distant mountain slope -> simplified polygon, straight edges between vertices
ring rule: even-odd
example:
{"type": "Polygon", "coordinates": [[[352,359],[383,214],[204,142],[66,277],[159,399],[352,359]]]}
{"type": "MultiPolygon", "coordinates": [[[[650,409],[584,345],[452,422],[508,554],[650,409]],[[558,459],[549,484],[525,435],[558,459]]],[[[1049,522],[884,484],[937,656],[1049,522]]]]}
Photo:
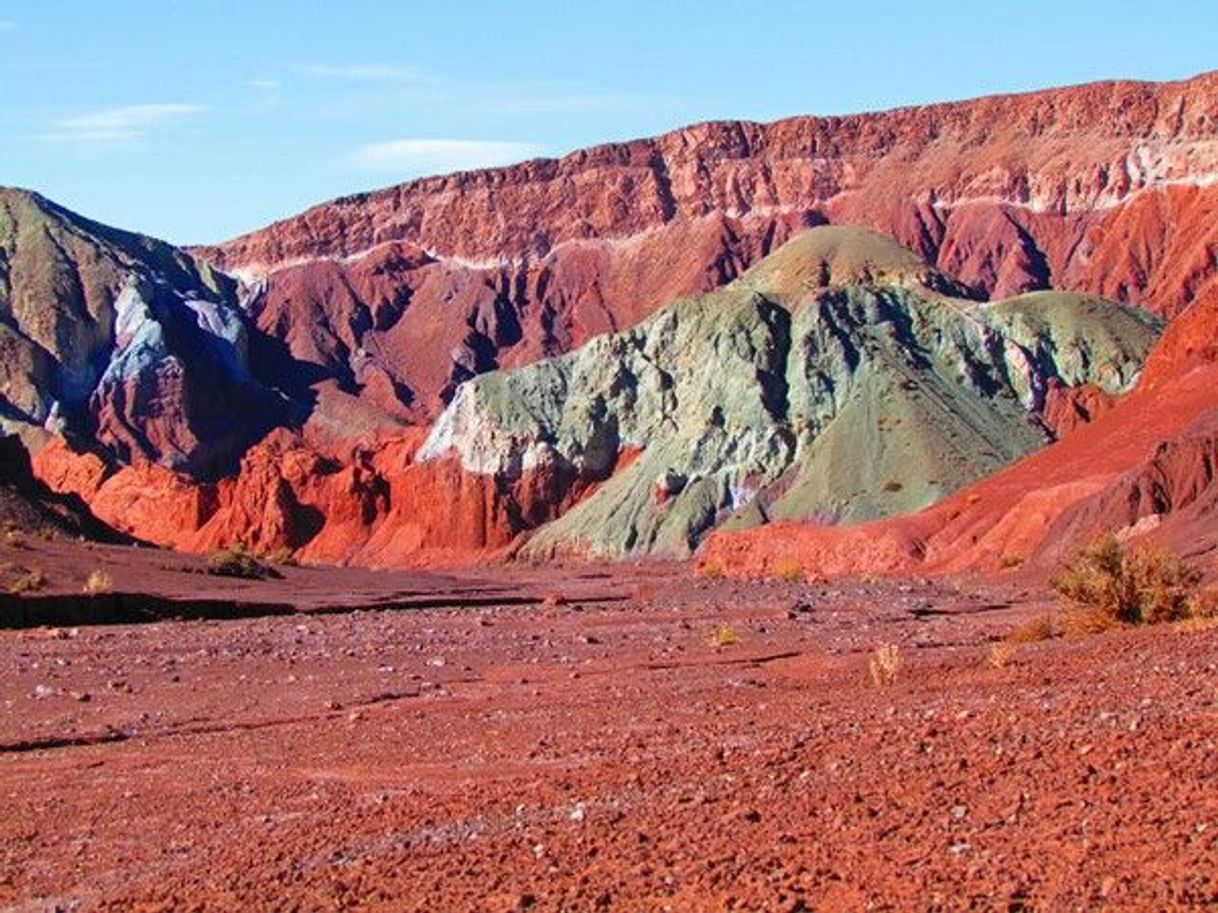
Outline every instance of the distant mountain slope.
{"type": "Polygon", "coordinates": [[[249,357],[250,333],[233,280],[167,244],[97,224],[30,192],[0,188],[0,426],[36,438],[41,431],[70,433],[97,445],[121,462],[153,461],[202,476],[231,469],[241,452],[286,415],[286,402],[254,377],[249,357]]]}
{"type": "Polygon", "coordinates": [[[675,302],[631,330],[594,339],[571,354],[512,371],[488,373],[462,386],[419,453],[420,462],[456,457],[466,472],[494,476],[502,487],[520,486],[523,512],[535,477],[564,481],[568,488],[604,483],[539,530],[526,547],[529,553],[570,552],[614,557],[643,553],[687,555],[716,524],[751,525],[775,517],[853,522],[915,510],[1051,441],[1042,417],[1049,388],[1095,384],[1114,394],[1130,386],[1161,328],[1148,314],[1073,294],[1042,293],[987,305],[963,299],[963,289],[881,235],[827,226],[802,233],[721,291],[675,302]],[[624,449],[641,454],[619,469],[624,449]]]}
{"type": "Polygon", "coordinates": [[[722,122],[694,125],[657,137],[581,150],[563,158],[433,178],[336,200],[222,245],[199,249],[201,256],[260,283],[255,313],[262,329],[289,342],[293,354],[390,413],[431,420],[462,381],[475,374],[563,353],[600,333],[628,328],[671,299],[720,287],[802,228],[828,223],[862,225],[894,238],[978,295],[999,298],[1048,287],[1095,294],[1173,316],[1213,279],[1218,227],[1218,74],[1172,83],[1113,82],[842,117],[796,117],[769,124],[722,122]]]}
{"type": "MultiPolygon", "coordinates": [[[[709,529],[784,521],[851,522],[918,509],[968,481],[1113,411],[1132,425],[1142,419],[1114,403],[1139,365],[1153,327],[1104,298],[1173,318],[1218,293],[1218,73],[1172,84],[1116,82],[862,115],[697,125],[655,138],[579,151],[562,159],[429,179],[329,203],[229,243],[187,253],[143,237],[105,228],[25,191],[0,191],[0,427],[22,434],[44,479],[82,496],[107,523],[150,540],[195,549],[236,541],[296,549],[308,559],[383,564],[468,560],[526,545],[531,552],[687,552],[709,529]],[[809,227],[821,246],[789,275],[774,251],[809,227]],[[462,435],[460,424],[498,428],[474,449],[462,435]],[[680,374],[682,409],[666,413],[680,374]],[[537,415],[504,401],[534,398],[537,415]]],[[[1203,354],[1213,347],[1212,327],[1177,335],[1172,324],[1164,351],[1203,354]]],[[[1126,446],[1117,431],[1097,446],[1126,446]]]]}

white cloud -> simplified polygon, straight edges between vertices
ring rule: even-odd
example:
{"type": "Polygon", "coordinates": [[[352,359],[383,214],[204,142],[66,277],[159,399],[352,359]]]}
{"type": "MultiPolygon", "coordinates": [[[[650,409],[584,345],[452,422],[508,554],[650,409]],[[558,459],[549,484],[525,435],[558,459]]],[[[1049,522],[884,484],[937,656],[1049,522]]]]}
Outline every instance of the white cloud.
{"type": "Polygon", "coordinates": [[[357,63],[340,65],[326,64],[295,64],[288,67],[291,71],[302,75],[325,79],[366,82],[430,83],[436,80],[424,71],[418,68],[398,64],[384,63],[357,63]]]}
{"type": "Polygon", "coordinates": [[[132,140],[145,136],[149,130],[164,122],[203,112],[208,109],[201,105],[178,103],[148,103],[100,110],[55,121],[52,132],[41,134],[41,138],[53,141],[93,143],[132,140]]]}
{"type": "Polygon", "coordinates": [[[257,78],[248,80],[248,85],[254,88],[265,91],[275,91],[279,89],[280,85],[279,80],[268,78],[257,78]]]}
{"type": "Polygon", "coordinates": [[[388,171],[410,175],[425,175],[506,165],[542,155],[543,148],[535,144],[523,142],[486,140],[426,139],[399,139],[368,144],[360,147],[351,155],[351,161],[360,168],[377,171],[388,171]]]}
{"type": "Polygon", "coordinates": [[[15,30],[17,27],[16,23],[10,20],[0,20],[0,32],[15,30]]]}

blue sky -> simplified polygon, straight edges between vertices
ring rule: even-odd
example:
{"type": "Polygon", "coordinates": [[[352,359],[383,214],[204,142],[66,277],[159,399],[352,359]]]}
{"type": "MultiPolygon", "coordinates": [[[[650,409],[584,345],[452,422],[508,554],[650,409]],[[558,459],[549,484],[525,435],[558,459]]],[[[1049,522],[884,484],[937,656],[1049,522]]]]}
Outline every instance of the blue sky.
{"type": "Polygon", "coordinates": [[[1118,77],[1171,80],[1218,67],[1218,4],[1208,0],[957,3],[632,2],[594,3],[357,2],[174,0],[0,0],[0,183],[31,187],[93,218],[181,243],[221,240],[332,197],[426,174],[567,152],[590,144],[657,133],[688,123],[721,117],[766,120],[800,113],[841,113],[1118,77]]]}

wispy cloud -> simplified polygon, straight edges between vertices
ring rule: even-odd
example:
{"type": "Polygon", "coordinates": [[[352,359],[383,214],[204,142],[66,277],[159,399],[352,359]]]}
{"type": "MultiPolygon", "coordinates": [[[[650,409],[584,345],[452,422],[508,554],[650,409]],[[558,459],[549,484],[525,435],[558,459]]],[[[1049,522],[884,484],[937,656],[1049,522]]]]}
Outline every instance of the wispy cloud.
{"type": "Polygon", "coordinates": [[[14,21],[8,20],[0,20],[0,32],[11,31],[16,29],[17,25],[14,21]]]}
{"type": "Polygon", "coordinates": [[[270,78],[257,78],[248,80],[248,86],[264,91],[275,91],[280,88],[280,84],[278,80],[270,78]]]}
{"type": "Polygon", "coordinates": [[[140,139],[157,126],[169,121],[200,113],[208,109],[201,105],[180,103],[148,103],[105,109],[62,119],[55,122],[51,131],[40,135],[42,139],[59,142],[102,143],[140,139]]]}
{"type": "Polygon", "coordinates": [[[588,93],[567,91],[563,87],[542,85],[518,87],[510,85],[480,87],[477,91],[469,93],[468,105],[473,108],[500,115],[577,114],[617,110],[639,110],[673,103],[671,96],[621,93],[588,93]]]}
{"type": "Polygon", "coordinates": [[[344,64],[294,64],[287,67],[291,72],[315,78],[359,82],[432,83],[436,81],[434,76],[419,68],[401,64],[365,62],[344,64]]]}
{"type": "Polygon", "coordinates": [[[367,144],[356,149],[351,156],[352,163],[365,170],[397,173],[404,176],[415,176],[506,165],[541,155],[544,151],[542,147],[534,143],[495,140],[443,139],[411,139],[391,140],[367,144]]]}

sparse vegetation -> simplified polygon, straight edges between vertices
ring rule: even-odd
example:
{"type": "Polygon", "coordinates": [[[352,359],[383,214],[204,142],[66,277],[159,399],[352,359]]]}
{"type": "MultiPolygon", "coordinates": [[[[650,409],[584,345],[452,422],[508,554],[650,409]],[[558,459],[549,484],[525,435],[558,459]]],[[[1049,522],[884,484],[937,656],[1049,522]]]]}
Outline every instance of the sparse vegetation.
{"type": "Polygon", "coordinates": [[[36,592],[44,588],[47,583],[47,577],[40,568],[33,568],[15,580],[9,587],[9,592],[13,594],[23,594],[36,592]]]}
{"type": "Polygon", "coordinates": [[[985,652],[985,661],[991,667],[1000,669],[1006,667],[1013,659],[1017,650],[1017,645],[1007,640],[1001,640],[989,644],[985,652]]]}
{"type": "Polygon", "coordinates": [[[899,647],[893,644],[881,644],[874,651],[869,660],[869,673],[874,684],[878,687],[888,686],[894,684],[898,677],[902,666],[902,660],[899,647]]]}
{"type": "Polygon", "coordinates": [[[634,599],[642,603],[654,603],[663,592],[660,586],[653,583],[638,583],[634,589],[634,599]]]}
{"type": "Polygon", "coordinates": [[[47,526],[42,526],[37,532],[38,538],[45,542],[54,542],[58,537],[58,533],[53,527],[47,526]]]}
{"type": "Polygon", "coordinates": [[[292,549],[285,547],[272,550],[263,556],[265,561],[271,564],[280,566],[295,567],[300,564],[292,549]]]}
{"type": "Polygon", "coordinates": [[[18,528],[6,524],[4,532],[4,541],[7,546],[13,548],[26,548],[26,542],[22,531],[18,528]]]}
{"type": "Polygon", "coordinates": [[[99,569],[95,569],[90,574],[83,588],[84,593],[91,595],[97,595],[112,592],[114,587],[113,579],[106,571],[99,569]]]}
{"type": "Polygon", "coordinates": [[[246,547],[239,545],[215,550],[208,555],[208,573],[213,575],[255,580],[260,580],[280,574],[264,564],[246,547]]]}
{"type": "Polygon", "coordinates": [[[773,567],[773,574],[775,578],[781,581],[791,583],[801,580],[804,576],[803,568],[798,559],[789,556],[781,559],[776,562],[773,567]]]}
{"type": "Polygon", "coordinates": [[[717,649],[722,649],[736,645],[739,641],[737,633],[731,625],[724,623],[717,626],[712,633],[710,639],[711,645],[717,649]]]}
{"type": "Polygon", "coordinates": [[[1197,617],[1208,608],[1196,591],[1202,574],[1173,554],[1147,544],[1127,545],[1111,534],[1106,534],[1085,546],[1051,581],[1053,587],[1070,607],[1068,625],[1072,633],[1085,633],[1123,625],[1140,625],[1176,621],[1197,617]]]}
{"type": "Polygon", "coordinates": [[[1003,570],[1012,570],[1023,565],[1024,559],[1021,555],[1007,553],[1003,555],[999,560],[999,567],[1003,570]]]}
{"type": "Polygon", "coordinates": [[[1057,628],[1053,616],[1047,612],[1034,618],[1007,634],[1003,641],[1007,644],[1013,646],[1038,642],[1051,639],[1057,635],[1057,628]]]}
{"type": "Polygon", "coordinates": [[[702,578],[710,580],[722,579],[725,575],[725,570],[722,564],[717,561],[712,560],[702,563],[698,568],[698,573],[702,578]]]}

